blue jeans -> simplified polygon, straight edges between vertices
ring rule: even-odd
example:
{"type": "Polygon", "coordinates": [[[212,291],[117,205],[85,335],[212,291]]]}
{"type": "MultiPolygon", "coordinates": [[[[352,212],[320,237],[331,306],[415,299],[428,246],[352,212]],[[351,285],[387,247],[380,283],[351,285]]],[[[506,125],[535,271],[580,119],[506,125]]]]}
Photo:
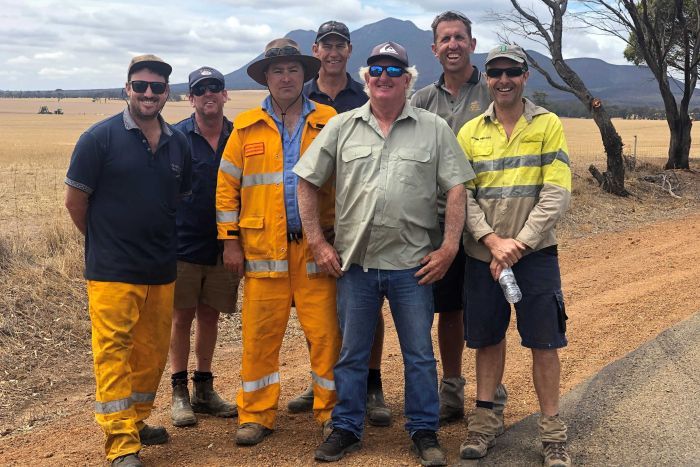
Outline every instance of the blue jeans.
{"type": "Polygon", "coordinates": [[[432,285],[420,286],[414,274],[420,267],[404,270],[386,270],[370,269],[366,272],[359,266],[353,265],[337,282],[337,296],[338,316],[342,337],[342,345],[339,359],[334,369],[337,398],[337,402],[332,415],[333,427],[351,431],[360,438],[363,433],[366,405],[368,366],[376,327],[384,298],[388,299],[400,343],[404,364],[406,429],[411,436],[418,430],[437,431],[439,422],[439,408],[436,365],[431,338],[431,330],[434,314],[432,285]]]}

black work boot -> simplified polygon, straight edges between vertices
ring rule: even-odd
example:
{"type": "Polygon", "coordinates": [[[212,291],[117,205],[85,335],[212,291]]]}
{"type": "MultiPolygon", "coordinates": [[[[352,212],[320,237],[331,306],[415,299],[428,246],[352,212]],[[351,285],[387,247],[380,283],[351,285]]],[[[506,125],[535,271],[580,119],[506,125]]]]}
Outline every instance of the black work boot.
{"type": "Polygon", "coordinates": [[[169,436],[165,428],[161,426],[155,426],[143,425],[145,426],[138,431],[139,435],[140,441],[142,445],[154,445],[165,444],[169,440],[169,436]]]}
{"type": "Polygon", "coordinates": [[[422,466],[443,466],[447,465],[447,460],[444,451],[440,446],[437,437],[436,432],[428,430],[419,430],[414,433],[412,439],[413,443],[412,447],[412,451],[418,455],[422,466]]]}
{"type": "Polygon", "coordinates": [[[187,380],[177,380],[173,382],[172,392],[171,413],[172,424],[177,427],[191,426],[197,423],[197,419],[190,403],[190,397],[187,384],[187,380]]]}
{"type": "Polygon", "coordinates": [[[344,429],[334,428],[332,432],[315,451],[314,456],[315,460],[330,462],[338,461],[347,454],[361,449],[361,443],[359,438],[352,432],[344,429]]]}
{"type": "Polygon", "coordinates": [[[194,386],[191,402],[193,411],[197,413],[203,413],[225,418],[237,416],[237,408],[235,404],[226,401],[220,397],[213,387],[213,376],[203,380],[197,380],[197,373],[193,378],[194,386]]]}

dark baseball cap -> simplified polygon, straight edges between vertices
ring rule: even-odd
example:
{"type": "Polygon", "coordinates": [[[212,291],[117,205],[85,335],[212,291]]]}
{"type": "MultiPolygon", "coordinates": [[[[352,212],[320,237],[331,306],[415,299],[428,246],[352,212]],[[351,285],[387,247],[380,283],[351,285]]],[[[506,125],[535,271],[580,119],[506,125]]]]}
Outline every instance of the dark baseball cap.
{"type": "Polygon", "coordinates": [[[409,61],[407,53],[404,47],[397,43],[392,41],[388,41],[377,45],[373,48],[367,60],[367,65],[371,65],[375,62],[382,58],[392,58],[405,66],[409,66],[409,61]]]}
{"type": "Polygon", "coordinates": [[[319,27],[315,41],[317,43],[326,37],[333,34],[338,36],[350,43],[350,33],[348,27],[344,23],[336,21],[327,21],[319,27]]]}
{"type": "Polygon", "coordinates": [[[215,69],[210,67],[205,66],[198,69],[194,71],[189,74],[189,88],[192,89],[195,85],[204,80],[211,79],[221,82],[225,87],[225,79],[222,73],[215,69]]]}

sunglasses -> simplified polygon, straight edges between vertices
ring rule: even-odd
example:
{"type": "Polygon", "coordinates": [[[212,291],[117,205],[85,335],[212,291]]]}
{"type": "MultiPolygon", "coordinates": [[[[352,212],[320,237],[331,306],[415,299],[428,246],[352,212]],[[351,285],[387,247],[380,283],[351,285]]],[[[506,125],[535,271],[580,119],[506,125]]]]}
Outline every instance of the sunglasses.
{"type": "Polygon", "coordinates": [[[150,86],[152,93],[158,95],[162,94],[166,91],[167,83],[161,82],[154,82],[135,80],[130,82],[130,85],[133,91],[137,93],[145,93],[149,86],[150,86]]]}
{"type": "Polygon", "coordinates": [[[299,51],[296,47],[290,46],[285,46],[280,48],[272,48],[268,49],[265,53],[265,58],[281,56],[296,55],[300,55],[299,51]]]}
{"type": "Polygon", "coordinates": [[[372,77],[380,77],[385,70],[389,77],[396,78],[401,76],[406,73],[406,69],[398,66],[389,66],[373,65],[369,67],[369,75],[372,77]]]}
{"type": "Polygon", "coordinates": [[[491,78],[500,78],[504,72],[507,77],[518,77],[524,74],[526,70],[522,67],[511,67],[507,68],[490,68],[486,70],[486,75],[491,78]]]}
{"type": "Polygon", "coordinates": [[[207,90],[213,93],[218,93],[224,90],[224,85],[219,82],[215,82],[209,83],[198,84],[191,88],[191,93],[195,96],[201,96],[205,94],[207,90]]]}

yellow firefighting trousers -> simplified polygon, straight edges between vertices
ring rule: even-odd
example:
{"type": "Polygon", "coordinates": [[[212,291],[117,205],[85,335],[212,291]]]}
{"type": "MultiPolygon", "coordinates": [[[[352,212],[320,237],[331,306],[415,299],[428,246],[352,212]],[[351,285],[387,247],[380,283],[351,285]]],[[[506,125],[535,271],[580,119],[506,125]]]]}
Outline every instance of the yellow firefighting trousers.
{"type": "Polygon", "coordinates": [[[112,282],[88,281],[87,287],[92,328],[92,344],[96,385],[95,418],[106,435],[105,448],[108,461],[127,454],[138,452],[141,448],[138,432],[144,425],[144,421],[150,414],[158,385],[166,362],[169,345],[173,303],[174,283],[163,285],[140,285],[112,282]]]}
{"type": "Polygon", "coordinates": [[[299,321],[309,344],[314,394],[313,416],[320,424],[330,418],[336,399],[333,369],[339,355],[341,340],[336,311],[336,292],[335,279],[327,276],[308,277],[303,245],[290,241],[288,255],[289,277],[277,278],[245,278],[242,311],[242,333],[243,345],[242,368],[242,387],[237,396],[239,424],[253,422],[274,429],[280,391],[279,354],[289,317],[293,297],[299,321]]]}

